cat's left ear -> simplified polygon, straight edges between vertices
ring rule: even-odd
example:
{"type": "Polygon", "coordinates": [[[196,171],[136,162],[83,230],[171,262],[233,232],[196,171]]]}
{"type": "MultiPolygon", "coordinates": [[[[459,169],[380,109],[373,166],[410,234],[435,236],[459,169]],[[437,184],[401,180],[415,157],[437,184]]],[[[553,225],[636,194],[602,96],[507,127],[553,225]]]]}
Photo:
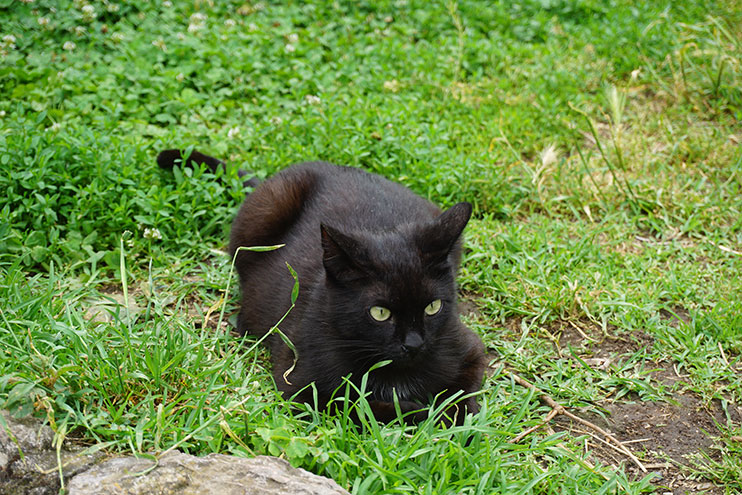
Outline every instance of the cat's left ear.
{"type": "Polygon", "coordinates": [[[461,202],[456,204],[441,214],[432,222],[426,225],[419,234],[417,238],[417,244],[424,258],[431,263],[438,263],[445,260],[454,248],[462,232],[469,220],[472,212],[472,205],[467,202],[461,202]]]}

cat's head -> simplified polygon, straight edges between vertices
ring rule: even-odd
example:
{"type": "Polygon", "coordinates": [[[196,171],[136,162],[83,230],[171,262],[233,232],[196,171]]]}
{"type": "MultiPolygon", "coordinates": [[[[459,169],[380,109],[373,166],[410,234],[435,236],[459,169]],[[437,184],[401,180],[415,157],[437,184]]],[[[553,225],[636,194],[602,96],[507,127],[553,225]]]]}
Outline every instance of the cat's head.
{"type": "Polygon", "coordinates": [[[459,238],[470,217],[472,209],[470,203],[458,203],[429,222],[404,225],[393,231],[345,233],[326,225],[321,226],[323,257],[329,313],[325,315],[334,331],[338,346],[347,350],[350,357],[357,360],[360,367],[368,367],[379,361],[390,359],[396,367],[415,366],[445,341],[446,331],[452,332],[454,323],[458,324],[455,277],[460,249],[459,238]]]}

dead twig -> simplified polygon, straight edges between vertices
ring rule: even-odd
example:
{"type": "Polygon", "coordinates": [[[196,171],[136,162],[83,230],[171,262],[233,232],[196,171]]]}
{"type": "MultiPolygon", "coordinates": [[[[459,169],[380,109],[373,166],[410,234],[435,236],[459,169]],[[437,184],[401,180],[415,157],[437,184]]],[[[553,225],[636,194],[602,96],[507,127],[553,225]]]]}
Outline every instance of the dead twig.
{"type": "Polygon", "coordinates": [[[714,241],[709,241],[710,243],[719,249],[730,254],[733,254],[738,256],[742,256],[742,252],[737,251],[728,247],[712,242],[714,241]]]}
{"type": "Polygon", "coordinates": [[[669,469],[673,467],[673,465],[669,463],[664,462],[662,463],[647,464],[646,467],[649,469],[669,469]]]}
{"type": "Polygon", "coordinates": [[[726,367],[730,367],[729,361],[728,360],[723,349],[721,342],[718,342],[718,348],[720,352],[721,357],[726,366],[726,367]]]}
{"type": "MultiPolygon", "coordinates": [[[[597,432],[614,444],[617,449],[631,460],[645,474],[648,470],[641,462],[623,443],[618,440],[611,434],[591,422],[576,416],[532,384],[515,373],[509,371],[509,373],[516,383],[537,393],[541,402],[552,408],[552,410],[547,416],[544,422],[536,428],[532,428],[524,433],[529,434],[545,424],[556,416],[561,414],[597,432]]],[[[517,442],[527,435],[520,434],[511,441],[513,443],[517,442]]]]}
{"type": "MultiPolygon", "coordinates": [[[[563,442],[560,442],[555,445],[563,450],[565,454],[576,462],[584,468],[588,469],[590,472],[598,474],[602,477],[607,481],[611,480],[608,475],[600,471],[597,471],[595,465],[592,464],[588,459],[584,459],[576,456],[573,456],[571,452],[563,442]]],[[[544,427],[549,435],[554,435],[555,433],[548,424],[544,427]]]]}
{"type": "Polygon", "coordinates": [[[651,438],[640,438],[642,439],[638,439],[623,441],[622,443],[625,445],[636,443],[642,443],[651,440],[651,438]]]}
{"type": "Polygon", "coordinates": [[[584,434],[585,433],[595,440],[601,443],[607,447],[621,454],[626,454],[625,450],[621,448],[611,443],[588,431],[583,430],[584,434]]]}
{"type": "Polygon", "coordinates": [[[594,339],[585,334],[583,330],[571,320],[567,320],[573,328],[586,340],[590,342],[596,342],[596,339],[594,339]]]}
{"type": "Polygon", "coordinates": [[[559,413],[557,409],[552,409],[549,413],[544,419],[541,423],[526,430],[511,440],[511,443],[517,443],[531,433],[542,427],[548,423],[559,413]]]}

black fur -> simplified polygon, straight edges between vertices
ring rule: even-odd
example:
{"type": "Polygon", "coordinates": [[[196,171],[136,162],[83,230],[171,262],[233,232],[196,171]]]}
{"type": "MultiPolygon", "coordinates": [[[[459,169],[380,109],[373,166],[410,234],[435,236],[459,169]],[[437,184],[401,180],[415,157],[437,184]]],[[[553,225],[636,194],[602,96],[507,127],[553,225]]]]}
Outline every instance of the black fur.
{"type": "MultiPolygon", "coordinates": [[[[224,162],[216,158],[200,153],[194,149],[187,157],[185,166],[192,168],[197,167],[201,164],[207,165],[212,172],[216,173],[217,169],[226,170],[227,166],[224,162]]],[[[184,152],[177,149],[169,149],[158,153],[157,162],[160,167],[166,169],[171,169],[176,165],[182,165],[184,152]]],[[[250,178],[243,181],[244,187],[257,187],[261,182],[256,178],[250,178]]],[[[238,170],[238,176],[243,179],[248,174],[244,171],[238,170]]]]}
{"type": "MultiPolygon", "coordinates": [[[[269,337],[275,383],[288,399],[311,402],[313,393],[309,384],[314,383],[321,406],[326,406],[347,375],[356,386],[375,363],[391,359],[391,363],[370,373],[367,387],[372,408],[378,420],[389,421],[396,417],[393,401],[396,393],[403,414],[418,410],[440,393],[445,397],[457,392],[473,393],[480,388],[486,360],[480,338],[460,322],[457,309],[455,277],[460,257],[460,235],[471,215],[471,204],[459,203],[442,213],[435,205],[397,184],[358,169],[317,162],[295,165],[271,177],[246,197],[232,225],[230,252],[233,256],[240,246],[286,245],[271,252],[239,252],[235,261],[241,288],[241,305],[237,331],[262,336],[288,311],[294,280],[286,266],[287,262],[297,271],[300,289],[296,305],[279,327],[291,341],[299,354],[294,370],[284,376],[294,362],[294,354],[276,334],[269,337]],[[388,308],[393,316],[382,322],[374,320],[369,311],[373,305],[388,308]],[[442,303],[439,313],[427,316],[425,308],[438,298],[442,303]]],[[[471,397],[459,403],[463,408],[456,417],[457,423],[463,419],[463,412],[478,412],[477,400],[471,397]]],[[[407,417],[415,422],[425,416],[418,412],[407,417]]]]}

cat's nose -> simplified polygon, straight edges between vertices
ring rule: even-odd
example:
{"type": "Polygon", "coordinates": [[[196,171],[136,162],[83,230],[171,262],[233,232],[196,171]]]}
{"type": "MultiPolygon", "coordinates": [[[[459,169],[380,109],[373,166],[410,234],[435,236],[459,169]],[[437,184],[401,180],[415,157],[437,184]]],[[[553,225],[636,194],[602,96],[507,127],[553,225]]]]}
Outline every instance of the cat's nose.
{"type": "Polygon", "coordinates": [[[423,338],[419,333],[415,332],[409,332],[405,337],[402,346],[403,351],[409,354],[412,354],[418,351],[421,347],[423,343],[423,338]]]}

